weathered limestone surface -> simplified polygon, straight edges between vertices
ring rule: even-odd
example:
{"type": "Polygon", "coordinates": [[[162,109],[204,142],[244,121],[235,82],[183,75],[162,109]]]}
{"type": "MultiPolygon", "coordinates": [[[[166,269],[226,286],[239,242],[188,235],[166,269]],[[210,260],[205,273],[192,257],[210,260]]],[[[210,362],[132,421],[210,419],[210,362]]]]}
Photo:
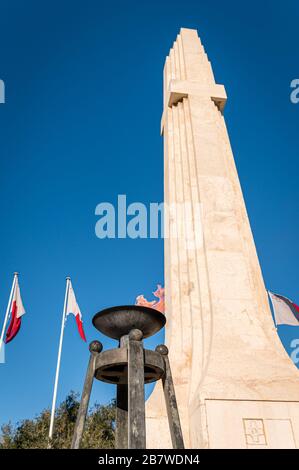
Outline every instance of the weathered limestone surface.
{"type": "MultiPolygon", "coordinates": [[[[182,28],[165,62],[164,77],[164,107],[162,121],[162,130],[164,135],[165,177],[165,202],[169,204],[176,202],[192,201],[191,229],[196,234],[196,248],[189,247],[190,221],[182,216],[182,237],[171,237],[165,241],[165,274],[167,327],[166,336],[186,447],[196,448],[299,447],[299,373],[283,349],[273,324],[267,297],[224,119],[222,113],[226,98],[224,87],[215,83],[211,65],[195,30],[182,28]],[[196,209],[200,201],[200,216],[196,209]]],[[[162,389],[159,383],[147,403],[147,448],[167,448],[171,446],[162,389]]],[[[169,220],[169,231],[177,229],[175,223],[179,216],[177,211],[169,220]]]]}

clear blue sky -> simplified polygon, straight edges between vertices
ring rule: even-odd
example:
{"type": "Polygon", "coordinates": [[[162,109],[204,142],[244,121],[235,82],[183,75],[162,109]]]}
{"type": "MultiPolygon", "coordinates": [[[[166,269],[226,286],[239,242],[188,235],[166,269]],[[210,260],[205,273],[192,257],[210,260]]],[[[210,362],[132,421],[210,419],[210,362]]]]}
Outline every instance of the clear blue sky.
{"type": "MultiPolygon", "coordinates": [[[[158,281],[163,283],[163,244],[161,240],[100,240],[95,237],[95,206],[102,201],[116,202],[117,194],[127,194],[128,202],[141,201],[145,203],[161,201],[163,196],[163,168],[162,141],[159,131],[162,103],[162,70],[165,57],[181,26],[197,29],[212,62],[217,81],[225,85],[229,97],[225,114],[237,165],[267,287],[299,302],[298,263],[299,258],[298,169],[298,136],[299,106],[290,102],[290,81],[299,77],[298,44],[299,3],[295,1],[276,2],[255,0],[245,4],[235,1],[130,1],[102,2],[94,0],[76,1],[32,1],[2,0],[0,19],[0,78],[6,83],[6,105],[0,105],[0,197],[1,222],[0,245],[0,310],[3,318],[14,270],[20,271],[20,283],[26,310],[21,332],[6,348],[7,363],[0,366],[0,423],[32,417],[51,402],[66,275],[71,275],[83,316],[88,341],[100,337],[91,325],[91,317],[100,309],[111,305],[133,303],[136,295],[142,293],[149,296],[158,281]]],[[[79,339],[74,321],[71,317],[66,328],[58,400],[63,399],[69,390],[81,391],[88,358],[87,346],[79,339]]],[[[92,400],[106,403],[114,394],[114,387],[95,383],[92,400]]],[[[299,337],[299,327],[280,327],[279,332],[287,347],[292,337],[299,337]]],[[[161,335],[153,341],[162,341],[161,335]]]]}

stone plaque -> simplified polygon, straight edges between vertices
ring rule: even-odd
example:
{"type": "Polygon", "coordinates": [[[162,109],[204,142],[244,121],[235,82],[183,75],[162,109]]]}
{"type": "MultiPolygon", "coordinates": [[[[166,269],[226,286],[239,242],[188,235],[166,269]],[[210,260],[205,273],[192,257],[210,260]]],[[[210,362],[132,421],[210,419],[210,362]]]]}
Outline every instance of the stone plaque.
{"type": "Polygon", "coordinates": [[[244,427],[246,442],[249,445],[265,445],[267,444],[266,439],[263,420],[261,419],[243,419],[244,427]]]}

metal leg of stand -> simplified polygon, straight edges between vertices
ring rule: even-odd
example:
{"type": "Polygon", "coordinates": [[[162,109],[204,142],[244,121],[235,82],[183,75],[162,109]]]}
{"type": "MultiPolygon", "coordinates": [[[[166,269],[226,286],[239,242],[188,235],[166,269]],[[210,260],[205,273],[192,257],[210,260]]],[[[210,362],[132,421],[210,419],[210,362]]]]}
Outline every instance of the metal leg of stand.
{"type": "Polygon", "coordinates": [[[165,362],[165,374],[162,380],[167,412],[170,431],[173,449],[184,449],[184,444],[180,421],[178,409],[172,377],[168,354],[168,348],[164,345],[160,345],[156,347],[156,351],[160,353],[163,357],[165,362]]]}
{"type": "Polygon", "coordinates": [[[98,341],[92,341],[89,346],[90,353],[90,357],[85,380],[82,395],[79,409],[75,426],[71,447],[73,449],[78,449],[82,438],[90,397],[94,377],[95,367],[95,362],[97,355],[101,352],[102,348],[102,344],[98,341]]]}
{"type": "Polygon", "coordinates": [[[144,353],[142,341],[143,333],[139,330],[136,329],[131,331],[129,335],[128,354],[128,449],[146,449],[145,421],[145,409],[144,386],[144,353]]]}
{"type": "MultiPolygon", "coordinates": [[[[128,383],[122,384],[117,384],[116,410],[116,419],[115,442],[115,449],[128,449],[128,383]]],[[[119,348],[128,348],[128,335],[124,335],[120,340],[119,348]]]]}

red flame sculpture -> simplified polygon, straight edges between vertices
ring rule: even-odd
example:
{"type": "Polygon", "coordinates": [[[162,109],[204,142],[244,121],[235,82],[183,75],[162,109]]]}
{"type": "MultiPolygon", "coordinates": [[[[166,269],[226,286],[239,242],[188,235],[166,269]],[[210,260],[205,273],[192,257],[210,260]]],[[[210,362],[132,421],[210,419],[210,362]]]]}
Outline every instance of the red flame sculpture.
{"type": "Polygon", "coordinates": [[[137,296],[135,304],[138,305],[149,307],[153,308],[160,312],[164,314],[165,312],[165,290],[162,286],[158,284],[157,286],[157,290],[153,292],[153,295],[160,300],[157,300],[149,301],[142,295],[137,296]]]}

